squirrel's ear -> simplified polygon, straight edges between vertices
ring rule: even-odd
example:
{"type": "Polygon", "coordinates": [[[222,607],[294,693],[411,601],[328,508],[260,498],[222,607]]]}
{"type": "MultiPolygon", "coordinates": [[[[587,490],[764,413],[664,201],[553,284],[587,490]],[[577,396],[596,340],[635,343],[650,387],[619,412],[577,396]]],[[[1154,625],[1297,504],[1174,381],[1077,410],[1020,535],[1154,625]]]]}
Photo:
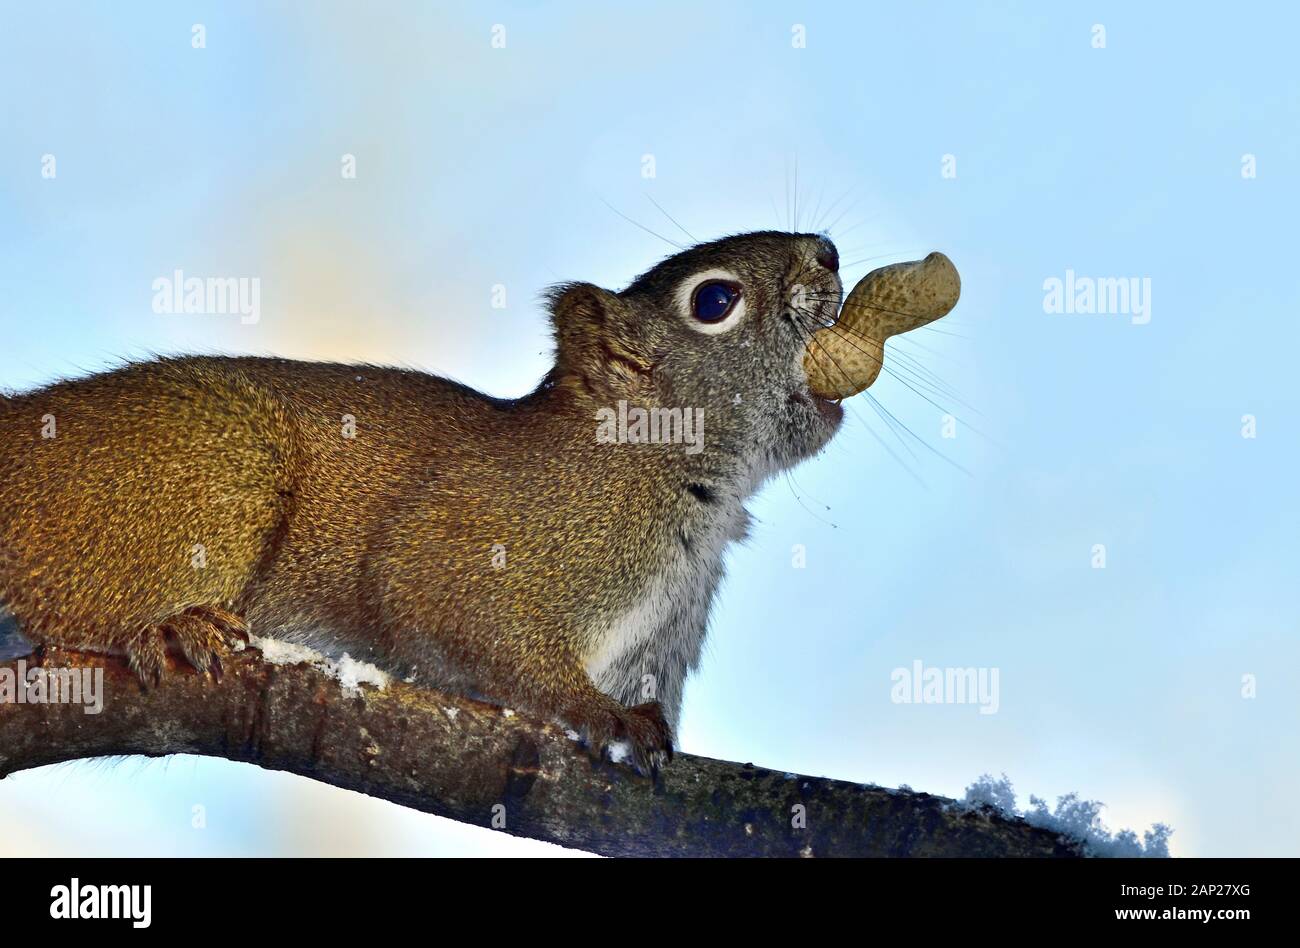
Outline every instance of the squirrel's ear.
{"type": "Polygon", "coordinates": [[[627,305],[615,294],[589,283],[572,283],[555,288],[548,294],[557,345],[557,368],[561,374],[580,382],[587,391],[603,398],[633,398],[650,390],[653,366],[635,332],[635,324],[627,305]]]}

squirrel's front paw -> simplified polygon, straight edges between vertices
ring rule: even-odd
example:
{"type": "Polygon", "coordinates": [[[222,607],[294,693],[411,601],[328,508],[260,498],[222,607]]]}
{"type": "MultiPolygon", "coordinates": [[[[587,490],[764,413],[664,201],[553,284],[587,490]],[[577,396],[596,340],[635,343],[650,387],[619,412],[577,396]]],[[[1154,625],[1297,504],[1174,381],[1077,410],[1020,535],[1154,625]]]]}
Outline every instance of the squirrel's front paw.
{"type": "Polygon", "coordinates": [[[569,715],[571,721],[579,730],[585,740],[592,755],[597,758],[620,759],[615,750],[620,743],[627,746],[626,758],[642,775],[655,776],[660,768],[673,758],[672,734],[659,702],[650,702],[627,708],[617,705],[569,715]]]}

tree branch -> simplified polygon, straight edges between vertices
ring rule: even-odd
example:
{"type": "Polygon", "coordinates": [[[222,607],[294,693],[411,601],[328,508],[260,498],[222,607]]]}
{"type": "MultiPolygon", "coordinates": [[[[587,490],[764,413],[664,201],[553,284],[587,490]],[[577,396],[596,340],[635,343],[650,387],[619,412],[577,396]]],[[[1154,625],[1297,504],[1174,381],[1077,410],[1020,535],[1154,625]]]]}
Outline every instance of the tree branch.
{"type": "Polygon", "coordinates": [[[449,818],[606,855],[633,856],[1077,856],[1073,845],[1050,832],[984,810],[972,811],[943,798],[769,770],[680,753],[654,783],[620,765],[594,762],[558,725],[539,723],[493,706],[396,682],[349,687],[312,664],[271,665],[253,648],[232,657],[219,684],[174,666],[160,687],[144,693],[121,661],[52,648],[25,660],[29,669],[103,668],[103,713],[86,715],[84,704],[16,703],[2,691],[6,668],[18,676],[19,662],[0,663],[0,756],[0,775],[60,761],[121,754],[153,756],[184,753],[214,756],[284,770],[449,818]]]}

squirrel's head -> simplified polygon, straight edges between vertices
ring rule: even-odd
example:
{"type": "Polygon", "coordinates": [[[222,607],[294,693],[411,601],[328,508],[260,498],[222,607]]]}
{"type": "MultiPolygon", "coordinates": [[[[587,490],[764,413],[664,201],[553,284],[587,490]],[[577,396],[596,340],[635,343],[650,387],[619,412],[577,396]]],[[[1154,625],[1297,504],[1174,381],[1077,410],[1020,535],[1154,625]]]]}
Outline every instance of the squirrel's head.
{"type": "Polygon", "coordinates": [[[694,246],[657,264],[619,293],[581,282],[553,289],[550,299],[558,350],[551,380],[575,392],[584,410],[616,409],[619,402],[650,409],[702,411],[706,434],[699,461],[719,469],[743,467],[758,478],[790,466],[824,447],[844,417],[838,401],[817,396],[810,390],[803,360],[813,332],[836,321],[842,295],[837,248],[823,235],[757,231],[694,246]]]}

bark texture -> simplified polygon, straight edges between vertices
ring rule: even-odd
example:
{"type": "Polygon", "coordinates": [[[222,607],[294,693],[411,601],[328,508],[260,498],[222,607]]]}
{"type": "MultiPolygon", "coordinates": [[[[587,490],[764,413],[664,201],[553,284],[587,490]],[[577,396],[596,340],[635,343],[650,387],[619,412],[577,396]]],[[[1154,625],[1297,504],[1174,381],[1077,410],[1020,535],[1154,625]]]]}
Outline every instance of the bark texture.
{"type": "MultiPolygon", "coordinates": [[[[51,649],[25,660],[30,668],[104,668],[104,711],[89,716],[80,704],[0,703],[0,775],[60,761],[123,754],[154,756],[183,753],[221,757],[286,771],[464,822],[610,856],[1075,856],[1074,844],[1047,831],[987,810],[971,811],[939,797],[771,770],[680,753],[655,782],[610,762],[595,762],[556,725],[539,723],[501,708],[400,683],[350,688],[312,664],[278,665],[265,662],[254,648],[234,656],[219,684],[173,666],[160,687],[145,693],[122,663],[110,658],[51,649]]],[[[17,674],[16,660],[0,664],[17,674]]]]}

